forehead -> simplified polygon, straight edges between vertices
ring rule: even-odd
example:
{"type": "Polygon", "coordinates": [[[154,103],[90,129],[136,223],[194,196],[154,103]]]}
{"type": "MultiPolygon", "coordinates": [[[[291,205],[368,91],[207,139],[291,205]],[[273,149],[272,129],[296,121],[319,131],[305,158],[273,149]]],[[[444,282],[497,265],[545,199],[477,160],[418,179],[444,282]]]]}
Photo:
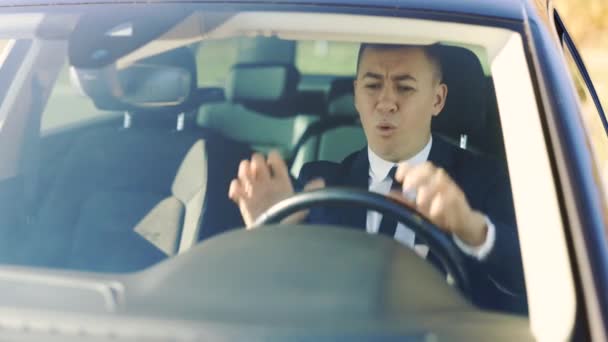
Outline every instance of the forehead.
{"type": "Polygon", "coordinates": [[[412,47],[386,48],[367,47],[362,54],[360,64],[360,72],[380,72],[384,73],[389,72],[406,72],[412,74],[432,73],[433,69],[430,61],[426,53],[422,48],[412,47]]]}

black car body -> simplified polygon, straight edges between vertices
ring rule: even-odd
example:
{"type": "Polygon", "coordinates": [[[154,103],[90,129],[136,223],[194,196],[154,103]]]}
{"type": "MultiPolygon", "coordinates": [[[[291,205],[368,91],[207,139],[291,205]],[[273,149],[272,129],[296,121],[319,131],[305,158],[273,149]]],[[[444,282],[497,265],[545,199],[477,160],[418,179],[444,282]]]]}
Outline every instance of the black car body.
{"type": "MultiPolygon", "coordinates": [[[[348,0],[308,1],[46,1],[24,0],[1,2],[0,37],[7,41],[0,73],[0,257],[0,286],[8,296],[0,301],[0,337],[29,340],[158,340],[257,339],[517,340],[605,340],[608,323],[608,242],[608,168],[607,164],[608,124],[584,64],[552,3],[538,0],[481,1],[348,0]],[[352,82],[351,59],[330,64],[338,71],[320,72],[334,46],[352,56],[362,41],[423,44],[441,43],[476,55],[479,90],[474,96],[488,109],[481,128],[468,135],[456,133],[456,119],[437,124],[436,130],[459,142],[461,148],[474,148],[508,162],[526,280],[528,313],[492,312],[475,306],[396,242],[346,230],[283,224],[245,232],[237,209],[227,198],[228,185],[240,162],[252,152],[285,147],[285,158],[295,164],[322,159],[324,133],[357,126],[356,120],[330,117],[334,82],[352,82]],[[274,103],[256,92],[274,73],[239,78],[232,73],[226,85],[211,79],[237,64],[246,64],[243,74],[295,64],[301,75],[289,101],[281,91],[274,103]],[[60,97],[76,85],[103,115],[64,117],[45,123],[45,112],[95,108],[60,97]],[[219,41],[221,46],[194,60],[171,59],[169,67],[155,55],[179,51],[204,51],[207,41],[219,41]],[[303,53],[321,58],[317,64],[297,64],[303,53]],[[74,227],[70,240],[58,232],[67,221],[74,227]],[[397,268],[416,269],[424,280],[417,281],[397,268]],[[183,162],[195,149],[205,149],[205,157],[183,162]],[[222,160],[221,168],[206,163],[210,160],[222,160]],[[86,228],[104,230],[110,230],[88,235],[86,228]],[[127,234],[112,226],[128,226],[127,234]],[[164,225],[178,227],[168,233],[164,225]]],[[[447,63],[455,71],[453,94],[464,94],[472,76],[447,63]]],[[[359,144],[350,130],[340,147],[359,144]]],[[[465,96],[459,109],[477,106],[465,96]]]]}

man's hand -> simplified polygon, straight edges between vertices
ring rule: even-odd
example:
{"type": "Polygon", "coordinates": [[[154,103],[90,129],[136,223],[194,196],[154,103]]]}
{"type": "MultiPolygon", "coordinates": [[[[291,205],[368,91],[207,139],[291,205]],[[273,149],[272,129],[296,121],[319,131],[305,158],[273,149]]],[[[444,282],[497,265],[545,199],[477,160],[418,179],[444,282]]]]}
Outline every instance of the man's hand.
{"type": "Polygon", "coordinates": [[[421,213],[437,226],[455,235],[461,240],[471,246],[479,246],[485,241],[487,232],[486,222],[483,214],[471,208],[463,192],[444,170],[435,166],[429,162],[414,166],[410,166],[406,163],[399,163],[395,176],[396,180],[402,183],[403,191],[412,191],[416,193],[415,202],[407,198],[400,193],[392,192],[391,197],[415,207],[421,213]]]}
{"type": "MultiPolygon", "coordinates": [[[[247,228],[251,228],[256,219],[265,211],[273,205],[293,195],[294,191],[286,164],[277,151],[271,151],[267,159],[258,153],[254,153],[250,160],[242,160],[239,166],[237,178],[232,180],[230,186],[228,195],[239,207],[242,216],[247,228]]],[[[294,223],[302,221],[307,215],[307,211],[301,211],[290,216],[282,222],[294,223]]],[[[310,190],[324,187],[323,180],[313,180],[305,186],[304,190],[310,190]]]]}

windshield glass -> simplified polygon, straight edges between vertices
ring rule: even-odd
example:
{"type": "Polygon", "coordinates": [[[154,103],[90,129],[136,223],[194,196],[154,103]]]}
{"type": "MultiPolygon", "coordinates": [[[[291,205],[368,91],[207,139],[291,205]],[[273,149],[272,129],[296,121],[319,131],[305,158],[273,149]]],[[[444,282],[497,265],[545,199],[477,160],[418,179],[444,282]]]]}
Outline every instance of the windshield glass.
{"type": "MultiPolygon", "coordinates": [[[[527,309],[515,216],[491,65],[514,32],[499,28],[417,19],[331,13],[221,10],[199,6],[166,6],[161,11],[135,6],[89,8],[78,7],[3,14],[0,21],[0,36],[4,49],[0,79],[3,85],[0,135],[8,152],[0,155],[0,187],[0,261],[4,264],[88,272],[123,273],[140,271],[190,251],[218,235],[254,227],[267,209],[296,193],[317,189],[350,188],[394,197],[388,203],[403,203],[413,217],[410,222],[344,201],[337,206],[296,207],[282,224],[324,225],[337,230],[350,227],[370,236],[385,235],[421,258],[446,282],[462,286],[460,277],[446,274],[445,253],[437,250],[419,226],[423,220],[434,227],[436,234],[458,257],[474,293],[471,300],[480,308],[525,314],[527,309]]],[[[345,242],[335,239],[336,251],[345,242]]]]}

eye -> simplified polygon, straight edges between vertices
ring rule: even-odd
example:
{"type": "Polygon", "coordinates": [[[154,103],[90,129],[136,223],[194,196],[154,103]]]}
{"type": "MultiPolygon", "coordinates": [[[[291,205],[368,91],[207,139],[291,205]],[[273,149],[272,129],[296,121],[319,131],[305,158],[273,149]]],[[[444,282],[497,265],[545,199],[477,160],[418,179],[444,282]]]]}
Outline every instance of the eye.
{"type": "Polygon", "coordinates": [[[367,84],[366,83],[365,88],[375,90],[380,88],[382,86],[378,83],[369,83],[371,84],[367,84]]]}
{"type": "Polygon", "coordinates": [[[413,87],[409,86],[398,86],[397,89],[400,92],[406,92],[413,91],[414,89],[413,87]]]}

